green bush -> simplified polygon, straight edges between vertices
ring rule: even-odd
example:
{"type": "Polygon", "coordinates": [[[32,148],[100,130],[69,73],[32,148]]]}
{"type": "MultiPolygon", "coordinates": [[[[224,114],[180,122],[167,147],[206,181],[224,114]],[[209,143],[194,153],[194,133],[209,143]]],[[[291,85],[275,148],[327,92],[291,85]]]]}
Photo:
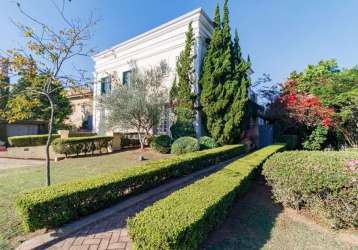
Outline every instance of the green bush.
{"type": "Polygon", "coordinates": [[[310,150],[320,150],[322,149],[324,144],[327,139],[328,129],[321,125],[320,125],[316,127],[316,128],[307,139],[302,143],[303,149],[310,150]]]}
{"type": "Polygon", "coordinates": [[[176,114],[176,118],[177,118],[175,122],[170,128],[171,134],[174,140],[177,140],[178,138],[187,136],[194,137],[196,136],[195,130],[193,124],[193,122],[195,114],[191,109],[179,107],[176,107],[174,113],[176,114]]]}
{"type": "Polygon", "coordinates": [[[251,179],[267,157],[276,152],[283,149],[284,145],[272,145],[237,160],[218,172],[209,176],[173,193],[167,197],[155,203],[138,214],[135,217],[128,220],[129,233],[133,241],[135,249],[197,249],[202,241],[206,238],[209,232],[219,223],[223,220],[228,210],[238,195],[243,193],[248,190],[251,179]]]}
{"type": "Polygon", "coordinates": [[[108,174],[101,175],[61,184],[56,184],[49,187],[40,188],[32,191],[23,193],[18,196],[16,200],[16,207],[26,231],[31,231],[42,228],[48,228],[59,226],[114,204],[131,195],[142,192],[159,185],[171,179],[183,176],[211,165],[234,157],[244,152],[244,145],[231,145],[214,149],[173,157],[163,160],[153,161],[146,164],[124,169],[108,174]]]}
{"type": "Polygon", "coordinates": [[[178,154],[176,155],[183,154],[198,151],[200,150],[200,146],[198,141],[196,138],[190,137],[182,137],[178,139],[172,144],[171,151],[172,154],[178,154]]]}
{"type": "MultiPolygon", "coordinates": [[[[9,137],[8,139],[9,145],[15,147],[22,147],[39,146],[46,145],[48,135],[46,134],[42,134],[38,135],[33,135],[17,136],[9,137]]],[[[89,132],[71,132],[68,137],[87,137],[96,135],[95,133],[89,132]]],[[[60,138],[60,134],[52,134],[52,141],[58,138],[60,138]]]]}
{"type": "Polygon", "coordinates": [[[298,137],[297,135],[287,134],[285,135],[281,135],[279,141],[283,143],[286,143],[287,147],[288,150],[292,150],[297,149],[298,141],[298,137]]]}
{"type": "Polygon", "coordinates": [[[170,128],[171,133],[174,140],[178,139],[179,138],[187,136],[194,137],[196,136],[195,131],[193,125],[191,121],[187,121],[183,120],[185,121],[176,121],[170,128]]]}
{"type": "Polygon", "coordinates": [[[214,139],[210,137],[206,136],[204,136],[199,138],[200,149],[209,149],[218,147],[218,145],[214,139]]]}
{"type": "Polygon", "coordinates": [[[52,143],[52,146],[54,151],[59,154],[65,154],[66,156],[75,154],[78,155],[82,153],[84,154],[91,153],[93,154],[96,151],[100,151],[104,148],[107,149],[113,137],[109,136],[93,136],[89,137],[76,137],[65,139],[56,138],[52,143]]]}
{"type": "Polygon", "coordinates": [[[358,227],[358,221],[358,152],[350,151],[328,151],[324,152],[320,151],[294,151],[277,154],[272,157],[265,163],[263,172],[269,184],[271,185],[275,200],[286,206],[298,209],[305,209],[322,219],[322,221],[338,227],[358,227]]]}
{"type": "Polygon", "coordinates": [[[167,135],[162,135],[152,138],[150,145],[150,147],[159,152],[162,153],[166,154],[170,152],[171,144],[171,138],[167,135]]]}
{"type": "MultiPolygon", "coordinates": [[[[17,136],[9,137],[8,140],[10,146],[17,147],[22,147],[37,146],[46,145],[48,135],[46,134],[42,135],[35,135],[17,136]]],[[[57,134],[53,134],[52,136],[52,140],[54,140],[60,137],[61,136],[57,134]]]]}

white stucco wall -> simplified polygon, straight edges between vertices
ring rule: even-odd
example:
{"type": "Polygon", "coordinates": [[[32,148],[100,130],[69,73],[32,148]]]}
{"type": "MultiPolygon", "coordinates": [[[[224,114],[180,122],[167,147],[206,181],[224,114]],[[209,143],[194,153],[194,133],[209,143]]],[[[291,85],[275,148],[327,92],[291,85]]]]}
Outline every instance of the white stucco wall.
{"type": "Polygon", "coordinates": [[[98,109],[97,98],[100,94],[100,79],[110,74],[115,75],[122,81],[122,73],[130,69],[129,61],[135,60],[139,68],[145,68],[151,66],[157,65],[161,60],[165,60],[168,64],[171,70],[165,82],[166,86],[170,88],[176,74],[176,61],[185,44],[185,34],[188,28],[188,24],[192,22],[194,32],[196,41],[195,48],[196,58],[195,65],[198,80],[199,71],[206,47],[206,40],[211,37],[212,29],[212,22],[201,8],[199,8],[164,24],[154,29],[144,33],[125,42],[121,43],[94,56],[95,66],[94,79],[95,77],[94,94],[94,107],[93,122],[94,130],[98,132],[102,112],[98,109]]]}

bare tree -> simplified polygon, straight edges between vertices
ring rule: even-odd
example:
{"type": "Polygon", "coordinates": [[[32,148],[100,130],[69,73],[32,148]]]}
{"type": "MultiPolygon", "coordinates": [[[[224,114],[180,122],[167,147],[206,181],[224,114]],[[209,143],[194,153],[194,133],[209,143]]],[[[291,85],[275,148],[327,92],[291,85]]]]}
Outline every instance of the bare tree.
{"type": "Polygon", "coordinates": [[[129,83],[129,84],[124,85],[119,82],[117,83],[111,93],[104,96],[99,100],[102,107],[108,114],[106,117],[106,124],[108,127],[128,130],[135,129],[138,135],[142,150],[144,147],[144,139],[159,123],[164,108],[169,98],[167,88],[163,85],[163,81],[167,75],[169,70],[167,63],[163,60],[159,65],[146,69],[142,70],[138,68],[134,61],[130,63],[132,68],[129,83]]]}
{"type": "Polygon", "coordinates": [[[46,146],[46,175],[47,185],[51,185],[50,170],[50,161],[49,148],[51,143],[55,116],[55,107],[53,99],[54,93],[61,87],[74,87],[89,83],[84,70],[75,70],[76,74],[67,74],[65,69],[76,57],[89,56],[95,51],[87,45],[92,36],[91,30],[95,26],[97,22],[92,15],[86,20],[78,18],[74,19],[67,18],[65,10],[67,0],[62,0],[59,5],[55,1],[51,1],[64,24],[62,28],[55,29],[26,12],[17,1],[17,6],[21,14],[27,18],[29,22],[27,25],[15,22],[14,23],[23,34],[27,42],[23,48],[10,50],[7,52],[10,59],[10,66],[13,73],[34,71],[33,84],[25,90],[27,95],[42,96],[48,100],[50,111],[50,118],[48,122],[48,136],[46,146]]]}

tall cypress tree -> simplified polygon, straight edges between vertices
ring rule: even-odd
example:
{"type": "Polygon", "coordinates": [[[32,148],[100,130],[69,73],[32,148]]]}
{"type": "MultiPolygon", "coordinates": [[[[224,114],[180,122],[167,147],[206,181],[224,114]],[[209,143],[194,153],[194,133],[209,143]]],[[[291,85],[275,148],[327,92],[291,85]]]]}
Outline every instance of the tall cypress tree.
{"type": "Polygon", "coordinates": [[[237,90],[233,100],[229,114],[230,114],[230,118],[233,128],[231,131],[231,136],[234,140],[238,140],[242,129],[244,128],[246,123],[249,118],[248,113],[248,90],[250,82],[249,77],[249,71],[251,67],[250,63],[245,61],[242,57],[241,49],[239,43],[239,38],[237,30],[235,30],[235,35],[233,49],[233,62],[234,66],[233,81],[237,86],[237,90]]]}
{"type": "Polygon", "coordinates": [[[177,122],[171,127],[172,136],[175,138],[182,136],[195,136],[195,130],[194,132],[193,122],[196,110],[194,104],[196,96],[193,91],[195,82],[194,53],[193,49],[195,41],[194,32],[193,33],[192,23],[189,23],[188,30],[186,33],[186,37],[184,50],[180,54],[176,66],[177,76],[170,92],[171,101],[174,105],[174,112],[176,115],[177,122]]]}
{"type": "Polygon", "coordinates": [[[207,129],[214,139],[221,144],[226,144],[235,141],[240,136],[240,125],[244,112],[244,107],[246,102],[247,92],[247,82],[248,78],[244,78],[247,71],[247,65],[241,57],[241,53],[238,36],[236,36],[234,45],[232,42],[229,20],[229,15],[228,0],[225,0],[224,5],[223,23],[220,23],[220,13],[218,5],[216,8],[214,23],[214,29],[209,47],[206,55],[204,61],[201,83],[202,90],[201,95],[201,102],[205,116],[207,129]]]}
{"type": "Polygon", "coordinates": [[[223,45],[222,40],[222,30],[220,12],[218,4],[216,7],[214,21],[213,23],[214,27],[211,40],[206,53],[204,60],[202,71],[201,82],[200,80],[201,88],[201,95],[200,99],[204,116],[205,121],[206,119],[206,127],[209,133],[217,140],[219,139],[221,130],[220,127],[222,120],[220,115],[221,109],[218,104],[220,100],[220,96],[222,92],[223,84],[222,70],[221,63],[221,58],[224,53],[223,45]]]}
{"type": "Polygon", "coordinates": [[[195,81],[195,77],[194,75],[195,71],[194,64],[194,57],[193,48],[195,40],[192,26],[191,22],[188,27],[188,31],[186,33],[186,37],[184,50],[180,54],[177,61],[176,68],[178,79],[178,97],[177,95],[178,101],[178,107],[187,109],[191,111],[194,115],[195,110],[194,109],[195,94],[193,92],[194,85],[195,81]]]}

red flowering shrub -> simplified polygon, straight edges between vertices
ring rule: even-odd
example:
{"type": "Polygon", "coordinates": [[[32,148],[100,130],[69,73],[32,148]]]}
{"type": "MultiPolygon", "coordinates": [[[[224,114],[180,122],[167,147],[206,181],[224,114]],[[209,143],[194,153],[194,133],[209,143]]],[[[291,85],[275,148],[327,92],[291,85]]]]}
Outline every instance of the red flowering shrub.
{"type": "Polygon", "coordinates": [[[288,117],[298,123],[305,125],[309,127],[314,127],[320,124],[327,128],[334,126],[333,121],[334,110],[330,108],[325,107],[321,102],[319,98],[313,95],[302,93],[298,94],[294,91],[290,92],[285,92],[277,99],[287,113],[288,117]]]}

